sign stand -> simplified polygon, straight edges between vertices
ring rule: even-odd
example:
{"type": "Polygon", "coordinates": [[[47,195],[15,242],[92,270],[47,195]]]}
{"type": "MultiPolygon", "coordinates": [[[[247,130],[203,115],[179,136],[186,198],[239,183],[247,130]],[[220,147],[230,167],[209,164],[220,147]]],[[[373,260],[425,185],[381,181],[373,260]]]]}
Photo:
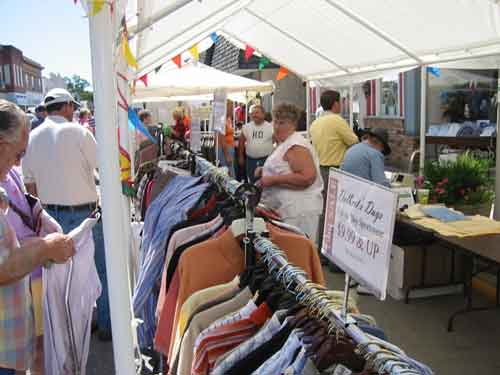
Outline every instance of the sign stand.
{"type": "Polygon", "coordinates": [[[322,253],[329,259],[346,272],[344,301],[341,314],[347,325],[353,323],[347,313],[351,278],[367,289],[380,300],[385,300],[386,294],[393,235],[398,198],[397,194],[387,188],[337,169],[332,168],[330,172],[325,217],[322,253]]]}

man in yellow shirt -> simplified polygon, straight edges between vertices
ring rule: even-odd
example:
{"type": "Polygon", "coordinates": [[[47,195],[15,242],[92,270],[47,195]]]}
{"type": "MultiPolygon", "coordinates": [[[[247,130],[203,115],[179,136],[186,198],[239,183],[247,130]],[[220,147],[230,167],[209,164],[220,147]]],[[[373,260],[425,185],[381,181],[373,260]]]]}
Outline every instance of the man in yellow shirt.
{"type": "MultiPolygon", "coordinates": [[[[328,184],[329,168],[334,167],[339,168],[344,158],[345,153],[350,146],[359,142],[358,138],[348,124],[339,114],[341,110],[340,95],[338,91],[328,90],[321,95],[320,101],[321,105],[325,112],[317,119],[312,124],[309,131],[312,143],[319,157],[320,169],[324,184],[323,194],[324,200],[324,204],[326,204],[326,196],[328,189],[328,184]]],[[[324,211],[320,221],[320,243],[322,242],[322,238],[324,218],[324,211]]]]}

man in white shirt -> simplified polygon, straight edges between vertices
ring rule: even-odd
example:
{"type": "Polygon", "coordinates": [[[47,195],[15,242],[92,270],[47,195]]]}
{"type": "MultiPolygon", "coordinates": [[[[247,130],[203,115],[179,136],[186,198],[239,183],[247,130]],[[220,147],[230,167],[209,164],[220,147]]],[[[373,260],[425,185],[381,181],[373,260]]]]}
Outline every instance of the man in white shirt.
{"type": "Polygon", "coordinates": [[[265,111],[261,105],[254,105],[251,109],[251,115],[252,121],[243,126],[239,139],[239,164],[242,168],[246,163],[246,168],[247,178],[249,182],[254,183],[256,179],[255,176],[255,171],[257,167],[261,167],[273,150],[273,127],[271,123],[265,121],[265,111]]]}
{"type": "MultiPolygon", "coordinates": [[[[53,89],[46,94],[43,103],[46,107],[48,115],[44,123],[31,132],[27,152],[22,164],[25,183],[29,192],[39,197],[45,208],[61,225],[66,234],[76,227],[96,209],[98,198],[94,173],[97,167],[96,142],[91,132],[77,123],[73,123],[73,113],[79,105],[68,91],[61,89],[53,89]]],[[[102,293],[97,303],[98,311],[98,318],[99,338],[108,341],[111,337],[111,329],[102,225],[100,223],[94,227],[93,233],[95,244],[95,257],[96,265],[102,285],[102,293]]]]}

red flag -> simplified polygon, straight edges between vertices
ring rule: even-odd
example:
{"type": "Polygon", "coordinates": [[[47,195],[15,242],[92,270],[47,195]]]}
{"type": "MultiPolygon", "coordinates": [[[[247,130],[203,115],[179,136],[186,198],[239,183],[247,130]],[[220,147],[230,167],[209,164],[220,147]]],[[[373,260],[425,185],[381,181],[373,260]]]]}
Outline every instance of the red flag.
{"type": "Polygon", "coordinates": [[[277,74],[276,79],[278,81],[284,78],[288,75],[289,71],[284,67],[280,67],[280,68],[277,74]]]}
{"type": "Polygon", "coordinates": [[[172,58],[171,60],[180,68],[181,68],[181,54],[178,54],[178,55],[172,58]]]}
{"type": "Polygon", "coordinates": [[[146,74],[142,75],[144,76],[139,77],[139,80],[143,82],[146,87],[148,86],[148,75],[146,74]]]}
{"type": "Polygon", "coordinates": [[[255,50],[254,48],[248,45],[246,45],[244,55],[245,61],[248,61],[253,54],[255,50]]]}

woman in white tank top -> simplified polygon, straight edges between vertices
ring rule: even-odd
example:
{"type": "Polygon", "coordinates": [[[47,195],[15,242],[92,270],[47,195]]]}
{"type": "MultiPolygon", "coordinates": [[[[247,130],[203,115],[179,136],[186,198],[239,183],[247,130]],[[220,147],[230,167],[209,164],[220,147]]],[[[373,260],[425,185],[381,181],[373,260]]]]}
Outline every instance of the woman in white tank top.
{"type": "Polygon", "coordinates": [[[318,243],[318,230],[319,220],[323,207],[323,200],[322,196],[323,182],[320,174],[318,158],[310,142],[300,134],[296,130],[300,114],[298,108],[290,104],[280,104],[273,111],[274,136],[278,146],[269,157],[259,172],[262,176],[258,183],[262,186],[263,190],[261,201],[267,206],[277,211],[285,222],[296,226],[306,233],[314,243],[318,243]]]}

